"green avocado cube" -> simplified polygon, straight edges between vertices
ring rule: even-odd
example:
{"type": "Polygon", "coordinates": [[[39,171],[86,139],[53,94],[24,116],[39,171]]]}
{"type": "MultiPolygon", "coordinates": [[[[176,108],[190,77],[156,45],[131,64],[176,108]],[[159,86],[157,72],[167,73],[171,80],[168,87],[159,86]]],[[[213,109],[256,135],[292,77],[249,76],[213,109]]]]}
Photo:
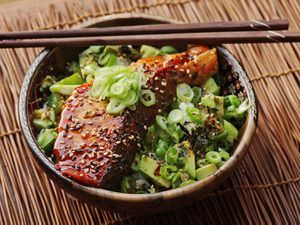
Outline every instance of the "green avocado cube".
{"type": "Polygon", "coordinates": [[[170,187],[170,181],[169,181],[165,179],[160,176],[156,176],[155,171],[158,169],[159,165],[156,161],[144,155],[143,155],[140,162],[139,166],[139,170],[143,173],[149,177],[157,184],[163,187],[168,188],[170,187]]]}
{"type": "Polygon", "coordinates": [[[192,150],[188,150],[188,157],[185,158],[185,163],[184,170],[189,174],[190,178],[194,179],[196,176],[195,158],[195,155],[193,151],[192,150]]]}
{"type": "Polygon", "coordinates": [[[205,92],[206,93],[210,94],[219,95],[220,89],[220,88],[214,79],[215,78],[210,78],[202,85],[204,86],[202,86],[205,92]]]}

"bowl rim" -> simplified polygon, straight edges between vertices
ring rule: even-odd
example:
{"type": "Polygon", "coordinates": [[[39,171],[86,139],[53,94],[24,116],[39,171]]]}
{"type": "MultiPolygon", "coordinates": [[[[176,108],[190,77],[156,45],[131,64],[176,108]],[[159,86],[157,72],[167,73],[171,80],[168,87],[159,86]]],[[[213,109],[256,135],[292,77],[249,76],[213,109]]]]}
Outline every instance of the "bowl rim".
{"type": "MultiPolygon", "coordinates": [[[[32,79],[42,63],[53,50],[46,48],[38,55],[30,66],[25,76],[20,93],[19,104],[19,117],[22,130],[30,149],[34,156],[47,172],[53,177],[59,179],[59,181],[68,185],[80,191],[97,196],[100,198],[112,199],[129,203],[130,202],[152,202],[161,198],[171,200],[180,196],[185,196],[194,193],[213,182],[216,178],[224,176],[231,171],[236,164],[238,164],[248,151],[249,147],[244,138],[249,137],[251,142],[254,135],[255,129],[257,125],[257,106],[256,99],[253,87],[242,65],[228,50],[223,47],[218,47],[226,56],[231,58],[239,69],[244,80],[243,81],[248,97],[252,104],[245,122],[245,128],[243,136],[239,137],[239,142],[235,149],[233,154],[227,162],[213,174],[204,179],[184,187],[173,189],[151,194],[129,194],[83,185],[64,176],[58,171],[39,147],[31,131],[29,117],[27,110],[28,100],[28,92],[32,79]]],[[[153,16],[141,13],[126,13],[122,14],[112,15],[97,18],[93,20],[83,23],[75,28],[80,28],[107,21],[118,19],[143,18],[165,23],[178,23],[179,21],[162,17],[153,16]]]]}

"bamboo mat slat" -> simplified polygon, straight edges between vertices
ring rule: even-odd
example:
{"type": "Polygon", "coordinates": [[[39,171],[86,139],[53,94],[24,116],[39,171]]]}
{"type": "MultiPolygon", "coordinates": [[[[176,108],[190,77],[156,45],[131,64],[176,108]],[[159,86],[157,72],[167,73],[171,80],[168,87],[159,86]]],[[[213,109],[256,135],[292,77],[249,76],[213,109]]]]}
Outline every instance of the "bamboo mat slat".
{"type": "MultiPolygon", "coordinates": [[[[250,150],[244,161],[225,183],[215,191],[196,203],[176,211],[156,215],[136,216],[107,212],[77,201],[55,186],[34,163],[29,150],[21,133],[18,118],[18,98],[23,78],[29,65],[41,49],[30,49],[0,50],[0,218],[0,224],[169,224],[300,224],[300,99],[300,44],[295,44],[226,45],[242,62],[251,79],[256,92],[259,104],[259,117],[258,128],[250,150]]],[[[69,0],[64,2],[56,0],[27,6],[24,1],[19,5],[15,3],[0,10],[0,31],[52,29],[68,28],[90,19],[116,13],[143,13],[168,17],[186,22],[254,19],[287,18],[290,22],[290,30],[300,30],[300,0],[137,0],[69,0]]]]}

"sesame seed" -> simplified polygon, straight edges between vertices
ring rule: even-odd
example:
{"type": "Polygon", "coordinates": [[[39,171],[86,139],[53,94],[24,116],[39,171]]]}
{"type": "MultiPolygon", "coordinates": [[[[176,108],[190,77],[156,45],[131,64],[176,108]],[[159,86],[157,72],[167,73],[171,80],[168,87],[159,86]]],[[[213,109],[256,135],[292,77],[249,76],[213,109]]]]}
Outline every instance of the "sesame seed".
{"type": "Polygon", "coordinates": [[[86,173],[90,172],[89,171],[88,167],[87,169],[86,167],[83,171],[86,173]]]}
{"type": "Polygon", "coordinates": [[[133,134],[132,136],[131,134],[128,138],[131,140],[135,139],[134,138],[133,134]]]}
{"type": "Polygon", "coordinates": [[[61,160],[64,160],[65,159],[65,155],[62,155],[61,160]]]}
{"type": "Polygon", "coordinates": [[[65,131],[63,129],[62,134],[62,136],[65,138],[67,135],[65,131]]]}
{"type": "Polygon", "coordinates": [[[67,138],[70,139],[74,137],[72,135],[68,135],[67,138]]]}

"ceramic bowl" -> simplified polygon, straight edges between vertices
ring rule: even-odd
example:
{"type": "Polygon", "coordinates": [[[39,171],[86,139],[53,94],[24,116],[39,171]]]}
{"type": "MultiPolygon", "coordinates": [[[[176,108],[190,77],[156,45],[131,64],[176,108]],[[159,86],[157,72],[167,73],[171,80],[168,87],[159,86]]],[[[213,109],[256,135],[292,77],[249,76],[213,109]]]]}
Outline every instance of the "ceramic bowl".
{"type": "MultiPolygon", "coordinates": [[[[63,71],[69,61],[75,58],[82,48],[59,48],[45,49],[39,54],[31,65],[24,79],[19,101],[19,113],[22,131],[35,159],[44,171],[55,183],[58,186],[76,198],[82,201],[107,210],[137,214],[160,212],[173,209],[184,206],[198,200],[213,190],[232,173],[243,159],[248,150],[256,128],[257,115],[257,111],[254,91],[249,79],[242,66],[232,54],[223,47],[218,47],[218,55],[220,62],[220,68],[224,74],[223,89],[226,92],[235,92],[240,95],[246,95],[252,104],[244,124],[239,133],[239,138],[234,148],[232,157],[214,174],[202,180],[188,186],[176,189],[153,194],[125,194],[99,188],[89,187],[78,183],[61,175],[55,168],[52,162],[46,156],[38,145],[35,138],[36,134],[31,122],[32,120],[31,115],[34,108],[36,99],[38,96],[37,85],[46,75],[50,71],[55,72],[63,71]]],[[[146,24],[165,23],[176,23],[176,21],[159,17],[140,14],[123,14],[119,15],[103,17],[92,20],[81,25],[80,27],[99,27],[146,24]]]]}

